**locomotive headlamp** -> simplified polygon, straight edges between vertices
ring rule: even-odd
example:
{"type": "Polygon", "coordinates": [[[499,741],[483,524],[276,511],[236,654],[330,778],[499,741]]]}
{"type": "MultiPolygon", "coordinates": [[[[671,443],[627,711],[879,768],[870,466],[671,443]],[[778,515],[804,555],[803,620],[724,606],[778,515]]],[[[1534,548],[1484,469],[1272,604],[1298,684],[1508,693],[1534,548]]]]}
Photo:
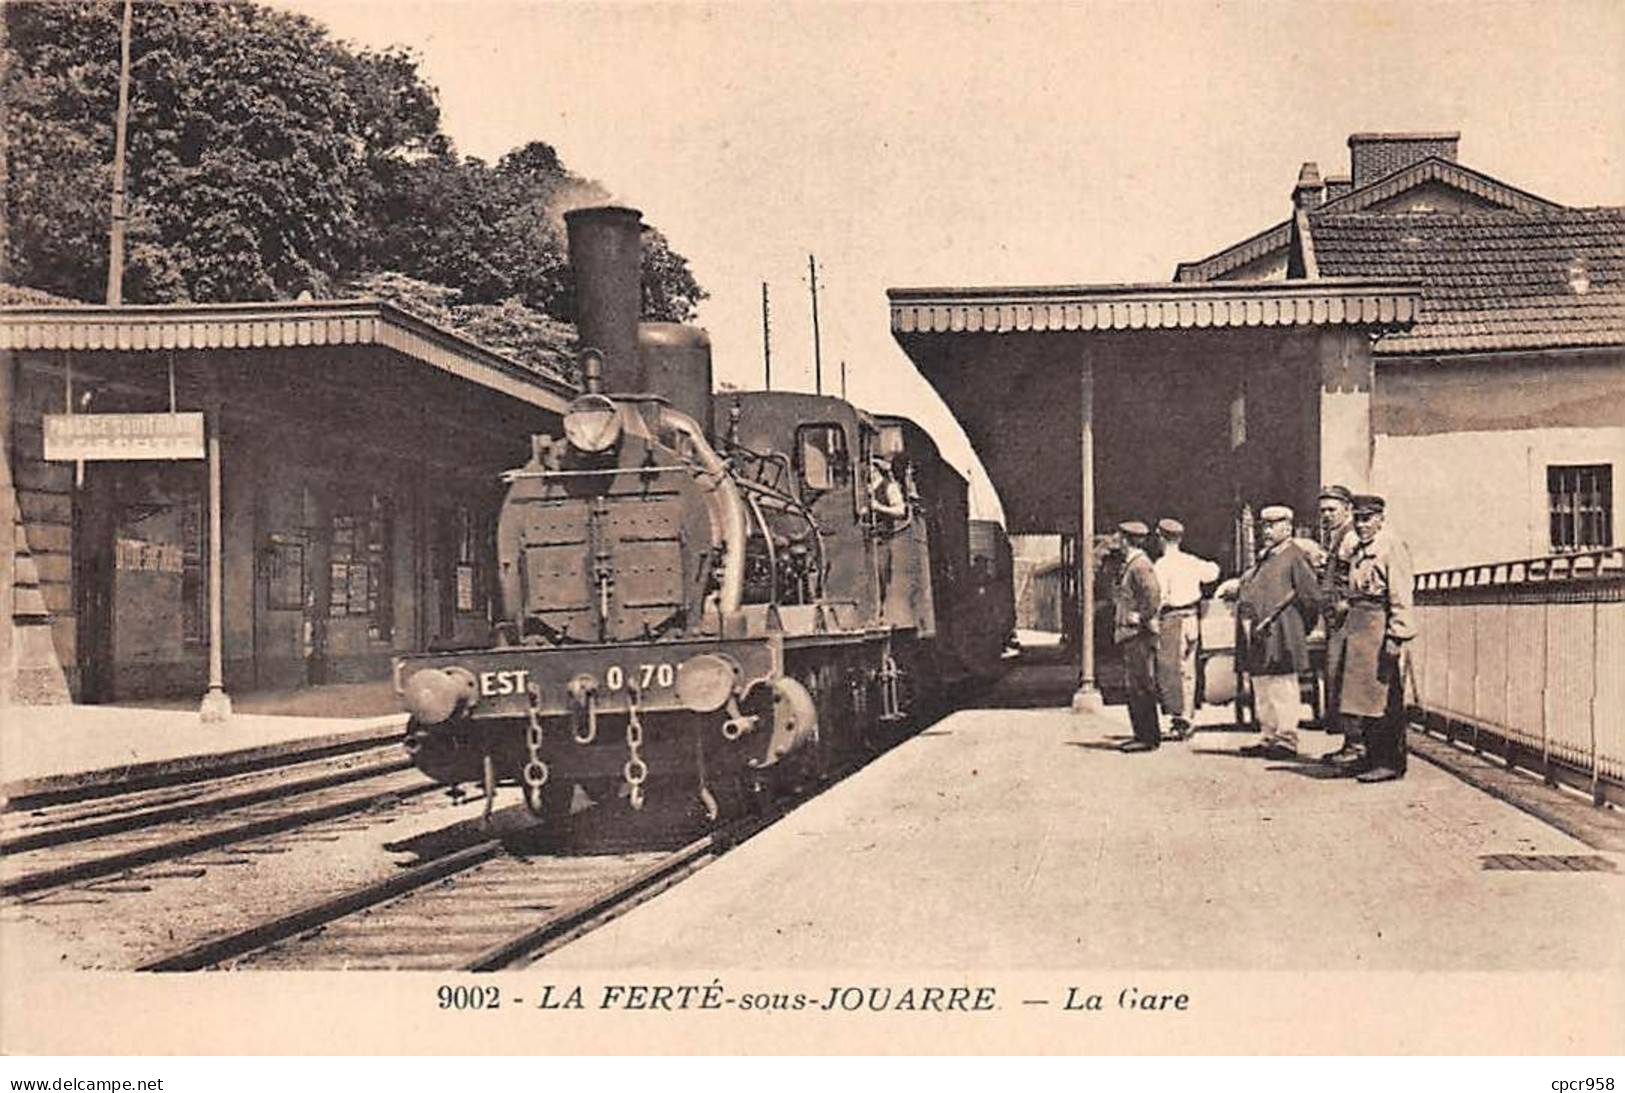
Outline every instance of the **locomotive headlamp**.
{"type": "Polygon", "coordinates": [[[434,725],[450,719],[458,710],[472,705],[478,695],[475,676],[465,669],[454,667],[446,669],[426,668],[415,672],[406,682],[402,700],[408,712],[419,724],[434,725]]]}
{"type": "Polygon", "coordinates": [[[694,656],[678,666],[675,687],[678,699],[686,709],[699,713],[707,713],[722,709],[734,692],[738,677],[738,668],[732,660],[717,654],[706,653],[694,656]]]}
{"type": "Polygon", "coordinates": [[[619,411],[614,402],[604,395],[587,394],[579,397],[573,401],[563,421],[566,438],[576,450],[586,453],[600,453],[610,450],[620,438],[621,430],[619,411]]]}

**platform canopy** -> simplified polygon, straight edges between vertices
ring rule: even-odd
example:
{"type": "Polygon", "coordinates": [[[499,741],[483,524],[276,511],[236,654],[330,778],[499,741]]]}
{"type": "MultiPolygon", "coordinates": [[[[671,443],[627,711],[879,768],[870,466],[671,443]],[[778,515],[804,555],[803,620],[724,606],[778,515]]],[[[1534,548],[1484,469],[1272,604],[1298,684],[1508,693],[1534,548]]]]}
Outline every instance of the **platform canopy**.
{"type": "MultiPolygon", "coordinates": [[[[1245,559],[1241,524],[1263,504],[1289,504],[1310,525],[1320,484],[1336,481],[1357,490],[1368,484],[1370,465],[1371,342],[1379,333],[1408,327],[1416,318],[1422,292],[1419,283],[1354,279],[1277,282],[1079,286],[894,288],[888,291],[893,336],[959,420],[998,491],[1011,533],[1061,533],[1092,542],[1095,528],[1133,518],[1151,525],[1168,515],[1187,526],[1187,546],[1235,571],[1245,559]]],[[[1085,596],[1092,589],[1091,550],[1079,551],[1085,596]]]]}
{"type": "Polygon", "coordinates": [[[570,386],[378,299],[107,306],[84,304],[12,306],[0,310],[0,351],[67,351],[126,354],[362,347],[378,347],[461,380],[556,414],[562,414],[575,390],[570,386]]]}
{"type": "MultiPolygon", "coordinates": [[[[964,427],[1001,496],[1012,532],[1069,532],[1077,528],[1081,379],[1092,379],[1098,482],[1111,505],[1135,512],[1172,503],[1181,492],[1171,480],[1215,469],[1193,465],[1195,457],[1216,453],[1227,463],[1239,458],[1249,434],[1261,456],[1320,428],[1320,389],[1369,391],[1369,343],[1372,333],[1411,325],[1420,299],[1420,286],[1401,282],[1322,280],[1316,282],[892,289],[888,292],[892,334],[964,427]]],[[[1291,444],[1297,455],[1319,463],[1318,445],[1291,444]]],[[[1259,486],[1287,489],[1292,483],[1265,478],[1259,486]]]]}

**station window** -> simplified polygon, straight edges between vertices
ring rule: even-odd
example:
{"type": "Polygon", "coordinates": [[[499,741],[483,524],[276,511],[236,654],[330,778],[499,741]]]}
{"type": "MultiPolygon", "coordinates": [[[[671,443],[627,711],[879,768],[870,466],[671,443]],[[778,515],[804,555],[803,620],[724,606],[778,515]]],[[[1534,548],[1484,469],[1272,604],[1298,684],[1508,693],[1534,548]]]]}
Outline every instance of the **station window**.
{"type": "Polygon", "coordinates": [[[1554,553],[1611,547],[1613,543],[1612,515],[1613,499],[1612,464],[1548,466],[1548,484],[1551,546],[1554,553]]]}
{"type": "Polygon", "coordinates": [[[334,512],[331,518],[329,617],[367,617],[369,637],[386,641],[392,635],[392,602],[390,576],[391,507],[388,498],[370,495],[360,502],[334,512]]]}
{"type": "MultiPolygon", "coordinates": [[[[160,633],[169,633],[171,624],[177,621],[181,643],[191,646],[205,644],[209,639],[205,508],[201,498],[151,492],[145,500],[123,502],[120,507],[114,537],[114,564],[118,573],[118,604],[114,612],[149,635],[156,624],[160,633]]],[[[140,492],[143,483],[139,480],[125,486],[132,494],[140,492]]]]}
{"type": "Polygon", "coordinates": [[[484,561],[492,530],[490,521],[483,519],[467,506],[459,505],[453,512],[454,560],[453,584],[456,612],[485,614],[487,599],[484,561]]]}
{"type": "Polygon", "coordinates": [[[180,506],[180,537],[183,640],[188,644],[202,644],[208,640],[208,607],[204,507],[203,499],[193,499],[180,506]]]}

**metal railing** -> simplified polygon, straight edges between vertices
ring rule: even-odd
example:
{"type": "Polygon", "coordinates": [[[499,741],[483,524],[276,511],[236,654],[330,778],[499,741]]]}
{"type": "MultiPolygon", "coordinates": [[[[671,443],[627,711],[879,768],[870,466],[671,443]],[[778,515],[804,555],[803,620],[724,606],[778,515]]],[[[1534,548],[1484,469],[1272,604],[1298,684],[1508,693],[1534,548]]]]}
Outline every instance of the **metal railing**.
{"type": "Polygon", "coordinates": [[[1589,792],[1594,803],[1625,800],[1625,549],[1610,549],[1472,566],[1419,574],[1415,585],[1419,635],[1413,647],[1412,711],[1424,726],[1517,766],[1539,772],[1550,784],[1561,782],[1589,792]]]}

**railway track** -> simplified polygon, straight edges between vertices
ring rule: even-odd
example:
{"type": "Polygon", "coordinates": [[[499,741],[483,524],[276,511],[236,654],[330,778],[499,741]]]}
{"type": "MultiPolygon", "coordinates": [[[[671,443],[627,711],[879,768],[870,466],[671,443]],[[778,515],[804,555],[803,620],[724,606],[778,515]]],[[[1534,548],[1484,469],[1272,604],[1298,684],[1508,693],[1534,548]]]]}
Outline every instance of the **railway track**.
{"type": "MultiPolygon", "coordinates": [[[[144,962],[139,971],[248,970],[431,970],[494,971],[523,966],[616,918],[676,884],[812,798],[817,793],[760,803],[757,810],[673,851],[556,855],[529,851],[539,831],[529,823],[507,835],[481,840],[391,876],[144,962]]],[[[829,781],[834,785],[862,764],[837,772],[829,781]]]]}
{"type": "Polygon", "coordinates": [[[387,770],[404,770],[412,763],[396,741],[341,756],[297,761],[279,766],[180,781],[163,786],[134,788],[117,794],[100,793],[87,799],[39,805],[23,810],[0,813],[0,855],[74,842],[170,820],[201,816],[298,792],[374,777],[387,770]]]}
{"type": "Polygon", "coordinates": [[[344,969],[493,971],[529,962],[658,894],[710,862],[745,832],[708,835],[675,851],[556,857],[517,851],[500,839],[488,840],[394,876],[151,961],[138,970],[177,971],[216,968],[286,970],[344,969]]]}
{"type": "Polygon", "coordinates": [[[229,779],[223,784],[151,791],[100,801],[10,824],[0,840],[0,895],[20,897],[79,882],[116,876],[136,868],[393,805],[440,788],[423,778],[396,749],[387,749],[388,754],[341,769],[315,769],[303,764],[257,786],[229,779]]]}

